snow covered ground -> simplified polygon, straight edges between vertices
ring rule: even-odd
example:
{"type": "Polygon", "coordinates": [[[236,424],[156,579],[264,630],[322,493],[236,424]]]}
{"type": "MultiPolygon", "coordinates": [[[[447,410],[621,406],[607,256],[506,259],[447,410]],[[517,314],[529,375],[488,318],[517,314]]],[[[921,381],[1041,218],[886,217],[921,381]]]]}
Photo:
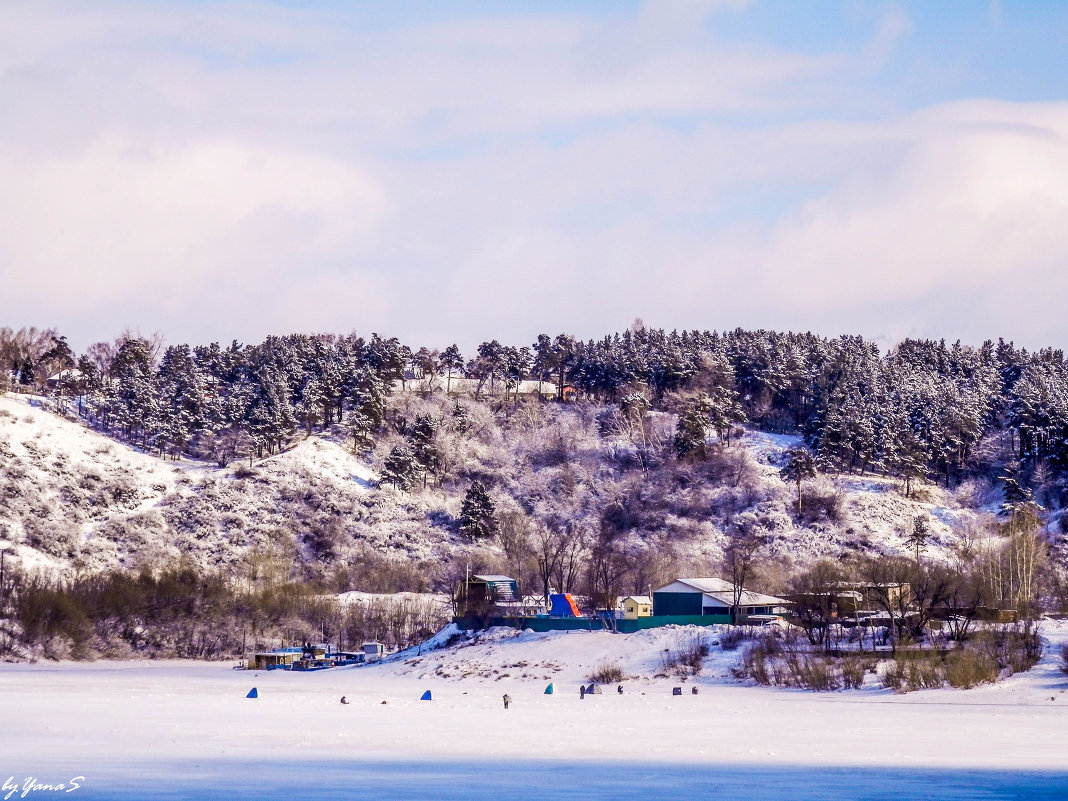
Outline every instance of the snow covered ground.
{"type": "MultiPolygon", "coordinates": [[[[432,799],[869,799],[1064,799],[1068,793],[1068,677],[1058,671],[1056,650],[1068,639],[1068,625],[1047,622],[1044,631],[1052,646],[1034,671],[974,691],[934,690],[899,696],[878,688],[826,694],[740,686],[720,676],[729,654],[716,655],[707,673],[688,683],[701,691],[672,697],[677,678],[654,679],[660,651],[682,632],[666,630],[627,636],[598,632],[543,635],[494,632],[482,641],[369,666],[307,674],[237,671],[224,664],[182,662],[0,665],[0,782],[8,778],[20,789],[28,777],[54,785],[78,777],[79,788],[65,797],[88,799],[214,799],[321,798],[432,799]],[[578,689],[590,666],[615,661],[630,675],[620,696],[613,689],[579,700],[578,689]],[[435,675],[436,664],[472,668],[464,678],[435,675]],[[545,696],[546,675],[553,679],[557,693],[545,696]],[[503,710],[502,694],[512,696],[511,709],[503,710]],[[260,692],[257,700],[244,697],[252,686],[260,692]],[[433,701],[418,700],[429,688],[433,701]]],[[[25,797],[54,798],[56,793],[40,789],[25,797]]]]}

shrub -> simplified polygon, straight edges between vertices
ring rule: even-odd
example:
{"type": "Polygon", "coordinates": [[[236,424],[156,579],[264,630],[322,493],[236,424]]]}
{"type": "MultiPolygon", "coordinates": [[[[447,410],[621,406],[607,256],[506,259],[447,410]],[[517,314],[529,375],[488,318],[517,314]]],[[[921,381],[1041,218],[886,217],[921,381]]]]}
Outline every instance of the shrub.
{"type": "Polygon", "coordinates": [[[740,644],[751,636],[751,633],[747,627],[739,626],[731,626],[722,632],[719,637],[720,648],[725,651],[732,651],[737,649],[740,644]]]}
{"type": "Polygon", "coordinates": [[[865,673],[875,669],[875,660],[868,656],[849,656],[842,659],[809,651],[797,636],[768,631],[757,639],[745,652],[739,664],[730,671],[737,678],[751,678],[758,684],[797,688],[815,691],[831,691],[846,687],[862,687],[865,673]]]}
{"type": "Polygon", "coordinates": [[[773,676],[769,669],[767,655],[764,649],[760,647],[754,647],[746,650],[740,664],[731,669],[732,676],[740,679],[751,678],[759,685],[768,686],[773,683],[773,676]]]}
{"type": "Polygon", "coordinates": [[[682,677],[699,675],[703,667],[704,658],[708,655],[708,647],[701,635],[694,635],[687,640],[677,642],[675,649],[664,649],[661,658],[663,673],[682,677]]]}
{"type": "Polygon", "coordinates": [[[841,671],[839,667],[831,663],[828,657],[795,651],[786,654],[784,659],[777,661],[774,671],[775,683],[780,686],[792,687],[817,691],[829,691],[839,689],[842,685],[841,671]]]}
{"type": "Polygon", "coordinates": [[[602,662],[587,676],[588,681],[601,684],[617,684],[621,682],[625,679],[625,675],[622,669],[618,665],[607,662],[602,662]]]}
{"type": "Polygon", "coordinates": [[[877,662],[873,658],[854,655],[842,657],[840,665],[843,686],[848,689],[858,689],[863,686],[865,674],[876,672],[877,662]]]}
{"type": "Polygon", "coordinates": [[[945,679],[952,687],[963,689],[969,689],[982,684],[995,682],[999,672],[997,660],[987,651],[974,649],[959,649],[950,653],[946,658],[944,671],[945,679]]]}
{"type": "Polygon", "coordinates": [[[944,684],[944,665],[937,656],[930,654],[913,654],[909,656],[900,654],[888,664],[882,678],[883,686],[903,693],[925,688],[938,688],[944,684]]]}
{"type": "Polygon", "coordinates": [[[844,518],[844,500],[841,491],[828,481],[815,481],[802,486],[802,504],[803,524],[808,525],[821,522],[840,523],[844,518]]]}

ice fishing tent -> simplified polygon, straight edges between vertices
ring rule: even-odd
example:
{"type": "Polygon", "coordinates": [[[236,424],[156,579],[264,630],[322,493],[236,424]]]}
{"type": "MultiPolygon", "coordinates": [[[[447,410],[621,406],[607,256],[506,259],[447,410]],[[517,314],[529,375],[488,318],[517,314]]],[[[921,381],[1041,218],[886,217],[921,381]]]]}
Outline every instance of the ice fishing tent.
{"type": "Polygon", "coordinates": [[[253,687],[246,696],[246,698],[251,698],[253,699],[258,698],[258,693],[257,688],[253,687]]]}
{"type": "Polygon", "coordinates": [[[580,613],[577,605],[572,595],[565,593],[550,594],[550,616],[557,617],[579,617],[580,613]]]}
{"type": "Polygon", "coordinates": [[[422,695],[420,699],[424,701],[428,701],[432,700],[432,695],[430,690],[426,690],[422,695]]]}

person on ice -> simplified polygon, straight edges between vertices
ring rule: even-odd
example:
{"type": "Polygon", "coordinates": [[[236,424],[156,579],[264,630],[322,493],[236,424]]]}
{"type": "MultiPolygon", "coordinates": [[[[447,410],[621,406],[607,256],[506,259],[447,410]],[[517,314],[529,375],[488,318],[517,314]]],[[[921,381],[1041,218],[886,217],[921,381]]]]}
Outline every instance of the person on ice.
{"type": "Polygon", "coordinates": [[[340,700],[341,704],[345,705],[349,704],[346,697],[342,696],[340,700]]]}
{"type": "Polygon", "coordinates": [[[503,700],[503,705],[506,710],[508,709],[511,701],[510,695],[504,693],[503,700]]]}
{"type": "Polygon", "coordinates": [[[586,693],[585,686],[580,686],[580,700],[584,699],[585,693],[586,693]]]}

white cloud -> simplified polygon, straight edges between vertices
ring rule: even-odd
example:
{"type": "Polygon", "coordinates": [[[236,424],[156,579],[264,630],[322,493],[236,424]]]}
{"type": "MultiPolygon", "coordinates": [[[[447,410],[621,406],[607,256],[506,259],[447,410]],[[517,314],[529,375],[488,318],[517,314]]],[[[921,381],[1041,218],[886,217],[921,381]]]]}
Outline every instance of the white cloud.
{"type": "Polygon", "coordinates": [[[879,334],[1062,336],[1053,293],[1018,296],[1013,309],[998,302],[1009,279],[1060,287],[1068,240],[1062,229],[1068,207],[1068,111],[1063,104],[961,102],[850,119],[826,110],[831,98],[848,106],[868,87],[853,76],[877,74],[913,23],[893,10],[873,20],[869,39],[830,52],[799,53],[752,41],[717,39],[709,13],[744,13],[745,3],[651,3],[638,13],[508,16],[364,29],[342,11],[307,12],[241,5],[46,7],[14,3],[0,8],[0,101],[8,114],[0,139],[0,323],[57,325],[83,344],[132,324],[187,340],[254,338],[274,330],[376,330],[431,344],[494,337],[522,341],[541,330],[596,335],[640,317],[670,327],[794,327],[879,334]]]}

